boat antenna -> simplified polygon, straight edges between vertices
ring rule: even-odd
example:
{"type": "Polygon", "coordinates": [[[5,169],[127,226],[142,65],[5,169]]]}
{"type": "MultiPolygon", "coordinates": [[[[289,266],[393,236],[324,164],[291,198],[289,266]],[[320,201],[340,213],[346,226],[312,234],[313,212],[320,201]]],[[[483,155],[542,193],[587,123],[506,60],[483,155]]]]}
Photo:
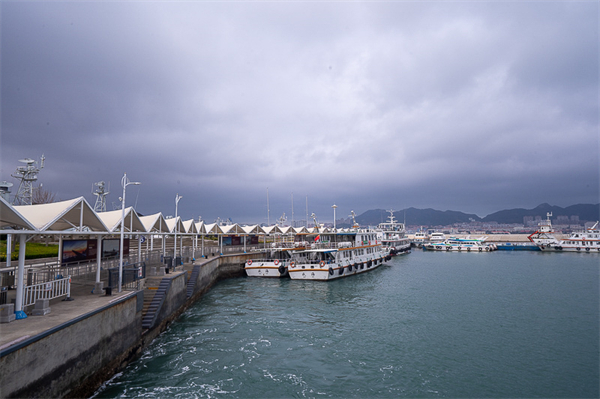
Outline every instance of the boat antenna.
{"type": "Polygon", "coordinates": [[[356,215],[354,211],[352,209],[350,217],[351,215],[353,222],[353,226],[351,227],[355,228],[358,228],[359,226],[356,221],[355,218],[356,215]]]}

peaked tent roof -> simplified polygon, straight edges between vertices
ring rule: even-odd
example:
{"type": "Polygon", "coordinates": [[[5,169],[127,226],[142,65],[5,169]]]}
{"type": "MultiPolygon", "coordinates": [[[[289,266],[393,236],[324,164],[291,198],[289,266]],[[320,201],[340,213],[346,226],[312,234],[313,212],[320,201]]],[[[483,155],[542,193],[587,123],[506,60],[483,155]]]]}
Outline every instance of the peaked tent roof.
{"type": "MultiPolygon", "coordinates": [[[[131,232],[135,231],[140,232],[148,232],[140,219],[137,213],[132,207],[125,208],[124,231],[131,232]]],[[[120,231],[121,226],[122,210],[113,210],[115,211],[101,212],[97,213],[98,216],[108,228],[110,232],[120,231]]]]}
{"type": "Polygon", "coordinates": [[[304,226],[300,226],[302,227],[295,227],[293,228],[296,234],[304,233],[308,233],[308,231],[306,227],[304,226]]]}
{"type": "Polygon", "coordinates": [[[195,234],[199,233],[198,232],[198,231],[195,224],[193,219],[188,219],[190,220],[184,221],[182,222],[186,233],[195,234]]]}
{"type": "Polygon", "coordinates": [[[166,221],[161,212],[152,215],[142,216],[139,218],[144,226],[146,232],[153,233],[168,233],[169,231],[166,221]]]}
{"type": "Polygon", "coordinates": [[[222,231],[220,227],[217,223],[213,223],[211,224],[207,224],[205,227],[206,233],[209,234],[222,234],[223,231],[222,231]]]}
{"type": "Polygon", "coordinates": [[[295,232],[291,226],[282,226],[284,227],[280,227],[280,229],[283,234],[294,233],[296,233],[295,232]]]}
{"type": "Polygon", "coordinates": [[[251,225],[247,226],[241,226],[245,234],[265,234],[264,230],[258,225],[251,225]]]}
{"type": "Polygon", "coordinates": [[[262,228],[265,233],[268,234],[281,234],[282,232],[278,225],[274,225],[270,226],[266,226],[262,228]]]}
{"type": "Polygon", "coordinates": [[[245,232],[242,228],[241,226],[236,223],[236,224],[221,226],[220,227],[224,235],[225,234],[245,234],[245,232]]]}
{"type": "Polygon", "coordinates": [[[196,229],[199,234],[204,234],[206,233],[206,229],[205,226],[204,221],[200,221],[200,222],[195,223],[196,229]]]}
{"type": "Polygon", "coordinates": [[[84,231],[86,228],[92,231],[108,231],[108,229],[86,201],[84,197],[81,197],[70,200],[45,204],[15,206],[14,208],[30,222],[34,226],[40,231],[61,231],[74,229],[77,231],[84,231]]]}
{"type": "Polygon", "coordinates": [[[180,217],[179,216],[176,218],[166,219],[166,223],[170,233],[175,233],[175,232],[179,234],[184,233],[186,232],[180,217]]]}
{"type": "Polygon", "coordinates": [[[4,198],[0,197],[0,228],[9,227],[17,227],[22,228],[28,230],[36,230],[36,228],[24,217],[7,202],[4,198]]]}

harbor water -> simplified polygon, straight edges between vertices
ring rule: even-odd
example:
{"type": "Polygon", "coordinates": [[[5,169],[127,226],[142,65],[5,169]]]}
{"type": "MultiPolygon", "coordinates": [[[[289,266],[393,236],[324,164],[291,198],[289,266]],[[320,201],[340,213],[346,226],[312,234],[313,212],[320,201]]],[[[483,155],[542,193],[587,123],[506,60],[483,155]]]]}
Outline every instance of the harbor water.
{"type": "Polygon", "coordinates": [[[589,254],[498,251],[490,253],[456,253],[412,251],[368,273],[327,282],[239,277],[220,282],[153,342],[137,360],[103,386],[94,396],[100,398],[124,397],[237,398],[394,398],[405,397],[498,398],[502,397],[553,398],[599,397],[599,282],[600,256],[589,254]]]}

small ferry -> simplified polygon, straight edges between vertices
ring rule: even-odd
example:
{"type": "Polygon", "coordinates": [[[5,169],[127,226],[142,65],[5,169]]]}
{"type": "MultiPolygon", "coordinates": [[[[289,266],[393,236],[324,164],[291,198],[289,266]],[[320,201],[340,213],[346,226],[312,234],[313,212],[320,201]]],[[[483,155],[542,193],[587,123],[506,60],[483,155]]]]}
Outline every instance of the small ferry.
{"type": "Polygon", "coordinates": [[[444,242],[446,239],[445,234],[440,232],[433,232],[429,237],[429,243],[435,243],[444,242]]]}
{"type": "Polygon", "coordinates": [[[411,241],[405,234],[405,227],[404,223],[395,222],[394,211],[392,210],[387,210],[391,214],[387,217],[390,221],[378,224],[379,233],[378,231],[377,237],[381,240],[382,246],[388,250],[391,256],[410,253],[411,249],[411,241]]]}
{"type": "Polygon", "coordinates": [[[370,229],[353,228],[347,229],[328,231],[324,229],[320,232],[314,233],[312,238],[307,240],[311,245],[303,250],[293,251],[288,270],[291,279],[328,281],[367,272],[375,269],[391,259],[389,251],[382,246],[381,241],[377,239],[377,231],[370,229]]]}
{"type": "Polygon", "coordinates": [[[539,223],[538,230],[529,236],[529,240],[538,246],[541,251],[554,252],[573,252],[600,253],[600,232],[597,221],[592,227],[580,232],[572,232],[569,237],[565,239],[559,240],[552,234],[554,233],[550,219],[553,213],[547,213],[547,219],[539,223]]]}
{"type": "Polygon", "coordinates": [[[304,242],[284,242],[280,243],[273,243],[269,251],[266,259],[251,259],[246,261],[244,268],[248,277],[268,277],[272,278],[289,277],[288,268],[292,258],[293,251],[302,250],[306,249],[308,243],[304,242]]]}
{"type": "Polygon", "coordinates": [[[412,245],[418,248],[422,248],[424,243],[428,240],[428,236],[426,232],[422,231],[419,231],[414,234],[412,241],[412,245]]]}
{"type": "Polygon", "coordinates": [[[423,250],[444,251],[473,252],[490,252],[495,250],[498,248],[493,244],[489,244],[485,243],[486,237],[474,238],[466,237],[468,238],[461,238],[451,237],[442,242],[432,243],[427,243],[423,245],[423,250]]]}

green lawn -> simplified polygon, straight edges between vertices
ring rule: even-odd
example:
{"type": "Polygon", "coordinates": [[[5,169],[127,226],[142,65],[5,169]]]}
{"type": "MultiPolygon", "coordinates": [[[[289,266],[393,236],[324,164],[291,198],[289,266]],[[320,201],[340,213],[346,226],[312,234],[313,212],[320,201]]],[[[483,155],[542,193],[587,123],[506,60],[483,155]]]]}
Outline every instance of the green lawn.
{"type": "MultiPolygon", "coordinates": [[[[55,244],[46,246],[45,244],[41,243],[36,243],[30,242],[26,244],[26,259],[33,259],[51,257],[58,257],[58,245],[55,244]]],[[[6,241],[2,240],[0,243],[0,261],[6,261],[6,241]]],[[[19,248],[19,242],[15,243],[13,240],[13,247],[11,259],[14,260],[18,260],[19,248]]]]}

